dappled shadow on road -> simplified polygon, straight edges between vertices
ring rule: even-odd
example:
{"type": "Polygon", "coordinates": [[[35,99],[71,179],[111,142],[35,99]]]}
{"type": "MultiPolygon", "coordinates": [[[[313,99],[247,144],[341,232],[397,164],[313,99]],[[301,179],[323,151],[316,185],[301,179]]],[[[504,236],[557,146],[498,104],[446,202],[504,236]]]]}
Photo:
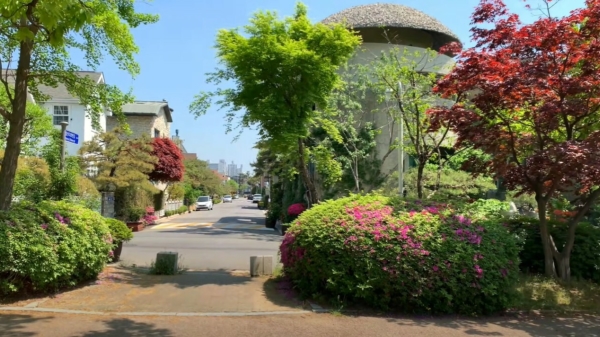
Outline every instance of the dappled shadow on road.
{"type": "Polygon", "coordinates": [[[27,330],[27,326],[33,323],[42,321],[46,321],[51,319],[51,317],[35,317],[30,315],[22,314],[13,314],[4,312],[0,314],[0,336],[22,337],[35,336],[39,334],[27,330]]]}
{"type": "Polygon", "coordinates": [[[261,210],[258,207],[258,205],[254,204],[255,205],[242,206],[241,209],[250,209],[261,210]]]}
{"type": "Polygon", "coordinates": [[[147,336],[165,337],[174,336],[174,335],[169,329],[158,328],[153,324],[138,322],[128,319],[122,318],[124,319],[114,319],[102,322],[106,325],[106,329],[97,331],[90,331],[78,336],[85,337],[109,337],[147,336]]]}
{"type": "Polygon", "coordinates": [[[227,229],[211,228],[181,228],[183,229],[171,230],[161,230],[161,233],[177,233],[192,234],[208,236],[216,236],[214,237],[236,234],[238,238],[258,241],[279,242],[282,240],[282,236],[274,230],[270,231],[264,230],[256,230],[245,228],[231,228],[227,229]]]}
{"type": "Polygon", "coordinates": [[[292,283],[288,280],[282,277],[272,277],[266,281],[263,285],[263,290],[266,298],[271,302],[279,306],[292,308],[296,309],[300,309],[304,307],[304,303],[293,289],[292,283]]]}
{"type": "Polygon", "coordinates": [[[265,223],[265,216],[228,216],[224,217],[222,217],[216,222],[218,223],[231,224],[236,224],[259,225],[264,225],[265,223]]]}
{"type": "MultiPolygon", "coordinates": [[[[467,335],[480,336],[512,336],[517,332],[525,332],[528,336],[535,337],[562,336],[598,336],[600,333],[600,316],[580,315],[565,317],[542,315],[507,315],[506,316],[494,317],[473,318],[455,317],[418,317],[382,316],[387,317],[387,321],[391,323],[395,323],[401,326],[438,327],[448,328],[459,331],[467,335]]],[[[376,317],[382,317],[380,314],[376,317]]]]}
{"type": "Polygon", "coordinates": [[[199,287],[210,285],[222,286],[237,285],[244,284],[252,280],[247,272],[243,272],[227,271],[222,269],[216,270],[194,271],[187,270],[177,275],[153,275],[149,274],[149,268],[126,268],[125,267],[108,269],[103,273],[96,285],[100,285],[106,283],[117,283],[129,285],[142,288],[147,288],[165,285],[173,286],[180,289],[199,287]]]}

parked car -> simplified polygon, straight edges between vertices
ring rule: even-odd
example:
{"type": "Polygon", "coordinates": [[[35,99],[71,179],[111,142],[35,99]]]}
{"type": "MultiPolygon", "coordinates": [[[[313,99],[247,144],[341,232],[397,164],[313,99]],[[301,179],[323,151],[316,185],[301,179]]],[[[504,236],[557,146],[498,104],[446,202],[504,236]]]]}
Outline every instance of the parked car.
{"type": "Polygon", "coordinates": [[[253,203],[259,203],[262,199],[262,195],[260,194],[254,194],[252,199],[253,201],[253,203]]]}
{"type": "Polygon", "coordinates": [[[233,199],[239,199],[239,195],[235,194],[234,196],[233,194],[233,199]]]}
{"type": "Polygon", "coordinates": [[[196,211],[204,209],[209,210],[213,210],[213,203],[210,197],[208,196],[200,196],[197,200],[196,207],[196,211]]]}
{"type": "Polygon", "coordinates": [[[248,200],[253,200],[253,195],[251,194],[250,193],[247,197],[248,200]]]}
{"type": "Polygon", "coordinates": [[[231,203],[233,199],[231,195],[225,195],[224,197],[223,195],[222,202],[225,203],[231,203]]]}

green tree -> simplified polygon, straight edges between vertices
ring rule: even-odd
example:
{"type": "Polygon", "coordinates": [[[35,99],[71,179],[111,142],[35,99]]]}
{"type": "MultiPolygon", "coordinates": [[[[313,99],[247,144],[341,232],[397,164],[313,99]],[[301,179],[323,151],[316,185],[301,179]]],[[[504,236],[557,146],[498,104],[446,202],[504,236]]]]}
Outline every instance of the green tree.
{"type": "Polygon", "coordinates": [[[183,161],[185,169],[184,178],[184,183],[188,185],[193,189],[202,191],[211,194],[222,194],[223,190],[223,183],[217,174],[210,169],[208,165],[208,162],[196,159],[187,159],[183,161]]]}
{"type": "Polygon", "coordinates": [[[84,143],[80,149],[80,154],[82,158],[85,169],[97,169],[97,174],[93,177],[99,191],[109,191],[117,188],[126,187],[138,183],[142,183],[148,180],[148,174],[154,170],[157,159],[151,155],[153,149],[150,138],[145,135],[136,139],[131,139],[122,130],[118,130],[101,134],[97,136],[91,141],[84,143]]]}
{"type": "Polygon", "coordinates": [[[227,81],[235,83],[233,88],[224,89],[218,88],[215,92],[198,94],[189,109],[197,116],[205,114],[213,98],[217,97],[217,104],[229,110],[226,116],[231,131],[233,122],[239,117],[239,127],[258,126],[260,135],[268,140],[278,153],[294,148],[293,152],[297,159],[297,168],[309,193],[311,204],[319,201],[318,192],[309,172],[308,165],[310,153],[305,144],[310,128],[319,123],[327,123],[314,107],[325,107],[332,91],[340,82],[338,70],[352,55],[355,49],[360,43],[360,38],[342,25],[312,24],[308,17],[306,5],[298,3],[293,17],[280,20],[275,12],[262,11],[255,14],[242,33],[237,29],[219,31],[216,44],[217,56],[224,67],[209,75],[209,82],[217,84],[227,81]]]}
{"type": "Polygon", "coordinates": [[[52,130],[49,141],[42,149],[42,155],[49,167],[50,171],[50,184],[47,195],[50,199],[61,200],[76,194],[77,190],[77,178],[81,173],[79,158],[74,156],[69,156],[65,158],[64,169],[61,169],[61,157],[62,147],[61,132],[57,130],[52,130]]]}
{"type": "Polygon", "coordinates": [[[441,157],[441,147],[453,147],[449,134],[449,127],[443,127],[434,132],[430,132],[430,122],[426,110],[441,105],[451,105],[455,103],[449,99],[445,101],[438,95],[434,94],[432,90],[439,76],[439,72],[447,71],[436,65],[437,52],[432,50],[414,52],[407,49],[394,48],[387,52],[382,53],[380,57],[363,67],[363,72],[373,74],[374,81],[371,83],[371,87],[376,95],[379,102],[388,102],[388,108],[384,109],[391,117],[390,131],[395,125],[394,121],[402,120],[408,144],[394,144],[398,146],[403,146],[408,154],[414,158],[417,164],[416,176],[416,192],[418,198],[423,198],[423,184],[425,167],[432,158],[441,157]],[[390,93],[393,99],[389,99],[390,93]],[[401,82],[402,87],[398,88],[401,82]]]}
{"type": "Polygon", "coordinates": [[[236,194],[239,188],[239,185],[235,180],[231,179],[229,180],[228,180],[226,185],[227,191],[227,193],[236,194]]]}
{"type": "MultiPolygon", "coordinates": [[[[32,102],[27,102],[26,109],[26,121],[24,125],[23,132],[21,139],[21,152],[23,155],[30,156],[37,154],[40,150],[38,146],[40,142],[41,138],[48,136],[54,129],[51,117],[44,108],[32,102]]],[[[0,119],[0,148],[6,148],[6,141],[9,130],[9,125],[8,121],[4,119],[0,119]]],[[[11,111],[11,103],[7,95],[5,90],[0,90],[0,110],[11,111]]],[[[10,86],[8,90],[15,91],[10,86]]]]}
{"type": "Polygon", "coordinates": [[[99,86],[87,76],[80,76],[76,74],[80,67],[70,60],[69,51],[74,49],[82,51],[88,67],[93,68],[99,66],[106,54],[110,55],[119,67],[134,76],[140,72],[133,55],[139,51],[129,30],[140,25],[157,21],[157,16],[136,13],[134,0],[0,0],[0,69],[4,73],[0,77],[1,86],[10,102],[10,110],[5,106],[0,108],[0,114],[9,124],[4,162],[0,170],[0,210],[7,210],[11,203],[18,158],[21,152],[21,141],[27,120],[26,105],[30,93],[36,101],[44,101],[50,98],[40,92],[41,85],[55,87],[60,83],[86,107],[95,124],[105,108],[109,108],[123,121],[121,110],[122,103],[132,101],[131,95],[122,93],[117,87],[105,85],[99,86]],[[17,65],[14,71],[7,69],[11,64],[17,65]]]}

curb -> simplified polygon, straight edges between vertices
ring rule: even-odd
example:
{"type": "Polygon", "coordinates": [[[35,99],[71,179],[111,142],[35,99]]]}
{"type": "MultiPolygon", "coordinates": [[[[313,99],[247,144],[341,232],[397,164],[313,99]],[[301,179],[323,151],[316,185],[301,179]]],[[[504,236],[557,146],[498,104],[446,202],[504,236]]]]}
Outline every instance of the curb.
{"type": "Polygon", "coordinates": [[[167,316],[190,317],[232,317],[255,316],[287,315],[308,314],[313,312],[306,310],[282,311],[260,312],[209,312],[205,313],[199,312],[110,312],[92,311],[74,310],[64,309],[42,308],[20,307],[4,307],[0,306],[0,312],[34,312],[57,313],[71,314],[88,315],[113,316],[167,316]]]}

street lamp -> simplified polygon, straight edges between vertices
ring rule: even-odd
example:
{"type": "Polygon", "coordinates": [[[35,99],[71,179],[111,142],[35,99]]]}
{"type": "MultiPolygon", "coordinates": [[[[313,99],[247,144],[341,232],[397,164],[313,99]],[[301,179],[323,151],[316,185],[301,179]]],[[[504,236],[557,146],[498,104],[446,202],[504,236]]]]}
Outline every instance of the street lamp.
{"type": "MultiPolygon", "coordinates": [[[[398,168],[399,172],[398,185],[398,190],[400,197],[404,197],[404,147],[404,136],[403,113],[402,99],[403,93],[403,87],[401,82],[398,82],[397,95],[397,99],[399,107],[398,130],[399,128],[398,137],[398,168]]],[[[391,101],[391,95],[394,90],[388,89],[386,92],[386,98],[391,101]]]]}

